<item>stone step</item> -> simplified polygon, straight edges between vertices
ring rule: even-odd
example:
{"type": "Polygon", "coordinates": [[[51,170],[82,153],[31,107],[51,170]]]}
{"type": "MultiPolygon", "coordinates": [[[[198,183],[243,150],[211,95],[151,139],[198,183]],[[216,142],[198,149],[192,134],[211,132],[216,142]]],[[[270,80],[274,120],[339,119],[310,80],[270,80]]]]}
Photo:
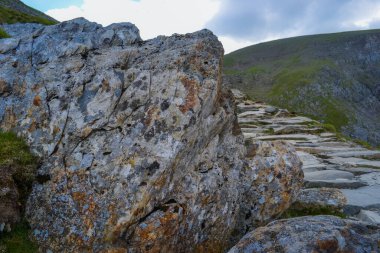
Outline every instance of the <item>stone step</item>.
{"type": "Polygon", "coordinates": [[[343,189],[341,190],[347,199],[347,205],[345,208],[346,213],[351,215],[359,213],[360,209],[380,208],[380,185],[374,185],[370,186],[367,186],[356,189],[343,189]]]}
{"type": "Polygon", "coordinates": [[[271,135],[261,136],[256,139],[261,140],[296,140],[300,141],[300,140],[304,141],[315,142],[320,138],[314,135],[306,134],[287,134],[285,135],[271,135]]]}
{"type": "Polygon", "coordinates": [[[239,119],[248,117],[249,116],[257,116],[266,114],[266,112],[262,110],[257,110],[253,111],[246,111],[239,114],[238,113],[238,117],[239,119]]]}
{"type": "Polygon", "coordinates": [[[379,169],[364,167],[355,167],[347,166],[349,167],[343,166],[336,166],[336,169],[350,172],[354,174],[355,175],[361,175],[374,172],[379,172],[379,169]]]}
{"type": "Polygon", "coordinates": [[[350,180],[354,179],[354,174],[353,174],[349,172],[338,170],[325,170],[323,171],[313,172],[309,173],[305,173],[304,179],[308,181],[317,180],[336,180],[341,179],[350,180]]]}
{"type": "MultiPolygon", "coordinates": [[[[365,183],[370,186],[373,185],[380,185],[380,170],[377,172],[375,172],[364,174],[360,176],[359,175],[359,180],[365,183]]],[[[379,193],[380,195],[380,192],[379,193]]]]}
{"type": "Polygon", "coordinates": [[[326,155],[329,156],[334,157],[332,156],[339,157],[345,157],[343,158],[352,157],[365,158],[376,159],[380,159],[380,151],[368,150],[357,150],[351,151],[353,150],[332,152],[329,149],[329,152],[325,152],[326,155]]]}
{"type": "Polygon", "coordinates": [[[337,189],[351,188],[349,189],[362,187],[368,185],[363,181],[355,178],[353,173],[348,172],[339,170],[325,170],[321,171],[317,171],[305,173],[304,177],[305,183],[306,188],[311,188],[315,187],[318,188],[322,187],[339,188],[337,189]]]}
{"type": "Polygon", "coordinates": [[[321,188],[323,187],[341,189],[355,189],[360,188],[366,186],[364,183],[357,180],[339,179],[336,179],[332,180],[316,180],[306,181],[305,179],[305,188],[321,188]]]}
{"type": "Polygon", "coordinates": [[[359,158],[355,158],[351,157],[347,158],[341,157],[333,157],[335,158],[327,159],[327,161],[332,164],[337,164],[346,166],[359,167],[364,167],[380,169],[380,161],[370,160],[359,158]]]}
{"type": "Polygon", "coordinates": [[[309,118],[298,116],[294,117],[282,117],[274,118],[263,120],[259,120],[260,123],[269,124],[275,123],[278,124],[286,125],[305,124],[310,123],[315,121],[309,118]]]}
{"type": "Polygon", "coordinates": [[[380,210],[375,211],[367,210],[360,210],[359,214],[357,216],[358,219],[363,221],[375,224],[380,224],[380,210]]]}

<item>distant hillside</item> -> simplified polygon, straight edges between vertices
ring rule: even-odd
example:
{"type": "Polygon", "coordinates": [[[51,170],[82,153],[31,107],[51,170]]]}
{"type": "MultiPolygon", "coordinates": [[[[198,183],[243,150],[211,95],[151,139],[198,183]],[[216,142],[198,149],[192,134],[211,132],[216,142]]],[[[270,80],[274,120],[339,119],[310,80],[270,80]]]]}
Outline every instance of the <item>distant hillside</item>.
{"type": "MultiPolygon", "coordinates": [[[[26,5],[18,0],[0,0],[0,24],[24,23],[38,23],[46,25],[51,25],[59,22],[45,14],[26,5]]],[[[9,37],[0,27],[0,38],[9,37]]]]}
{"type": "Polygon", "coordinates": [[[226,85],[240,89],[254,98],[265,101],[334,125],[340,131],[347,136],[364,141],[376,146],[380,146],[380,30],[370,30],[298,37],[258,44],[235,51],[225,56],[224,71],[226,78],[226,85]]]}

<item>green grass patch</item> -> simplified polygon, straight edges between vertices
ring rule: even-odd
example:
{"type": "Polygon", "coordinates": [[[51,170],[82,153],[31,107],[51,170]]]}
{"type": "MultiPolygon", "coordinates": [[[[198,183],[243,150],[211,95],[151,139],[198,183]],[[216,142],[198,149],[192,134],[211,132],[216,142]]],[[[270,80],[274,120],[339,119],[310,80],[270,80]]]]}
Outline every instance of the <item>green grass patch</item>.
{"type": "Polygon", "coordinates": [[[315,60],[305,65],[300,64],[296,64],[300,60],[296,57],[286,60],[285,60],[280,63],[281,67],[279,73],[274,76],[274,83],[271,91],[268,97],[277,97],[287,93],[295,95],[297,92],[297,88],[302,88],[303,86],[311,84],[315,79],[315,78],[322,69],[327,67],[330,68],[335,68],[335,65],[329,60],[315,60]]]}
{"type": "Polygon", "coordinates": [[[259,66],[255,66],[245,69],[244,72],[246,74],[250,74],[254,75],[256,74],[265,73],[266,71],[266,69],[262,66],[257,65],[259,66]]]}
{"type": "Polygon", "coordinates": [[[16,226],[11,232],[2,234],[0,236],[0,253],[33,253],[38,252],[38,246],[34,241],[30,239],[31,230],[27,222],[23,221],[16,226]]]}
{"type": "Polygon", "coordinates": [[[7,38],[11,37],[1,28],[0,29],[0,39],[7,38]]]}
{"type": "Polygon", "coordinates": [[[2,7],[0,7],[0,23],[6,23],[10,24],[17,23],[37,23],[45,25],[53,25],[57,23],[57,22],[47,19],[42,17],[34,16],[14,10],[2,7]]]}
{"type": "Polygon", "coordinates": [[[0,166],[25,166],[34,165],[36,162],[36,158],[30,152],[28,146],[23,139],[18,137],[15,133],[9,132],[0,132],[0,166]]]}

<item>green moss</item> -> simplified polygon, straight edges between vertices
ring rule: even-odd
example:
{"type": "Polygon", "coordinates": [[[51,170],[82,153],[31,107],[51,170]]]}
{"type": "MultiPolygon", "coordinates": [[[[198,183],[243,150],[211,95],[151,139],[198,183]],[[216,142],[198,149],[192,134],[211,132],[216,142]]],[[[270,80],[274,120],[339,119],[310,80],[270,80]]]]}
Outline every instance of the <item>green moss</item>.
{"type": "Polygon", "coordinates": [[[5,38],[9,38],[10,37],[1,27],[0,29],[0,39],[5,38]]]}
{"type": "Polygon", "coordinates": [[[29,225],[24,221],[19,224],[9,233],[5,233],[1,235],[0,240],[0,253],[31,253],[38,252],[38,248],[36,243],[30,239],[30,235],[31,231],[29,225]]]}
{"type": "Polygon", "coordinates": [[[262,132],[269,135],[274,135],[275,133],[273,128],[269,128],[265,130],[262,132]]]}
{"type": "Polygon", "coordinates": [[[11,132],[0,132],[0,173],[2,167],[10,167],[15,169],[15,173],[13,174],[13,178],[17,185],[19,191],[21,204],[24,205],[31,188],[32,184],[35,179],[35,174],[38,163],[38,158],[31,154],[28,146],[23,139],[20,138],[15,134],[11,132]]]}
{"type": "Polygon", "coordinates": [[[23,166],[34,165],[36,162],[36,158],[30,152],[28,146],[23,139],[19,138],[15,133],[9,132],[0,132],[0,166],[23,166]]]}
{"type": "Polygon", "coordinates": [[[46,25],[52,25],[57,23],[57,22],[41,17],[29,15],[18,11],[6,8],[0,7],[0,23],[6,23],[10,24],[17,23],[38,23],[46,25]]]}
{"type": "Polygon", "coordinates": [[[282,214],[281,218],[285,219],[287,218],[291,218],[303,216],[325,215],[332,215],[337,216],[341,218],[346,218],[345,214],[339,211],[327,207],[317,206],[319,207],[307,208],[296,208],[298,209],[291,208],[286,211],[282,214]]]}

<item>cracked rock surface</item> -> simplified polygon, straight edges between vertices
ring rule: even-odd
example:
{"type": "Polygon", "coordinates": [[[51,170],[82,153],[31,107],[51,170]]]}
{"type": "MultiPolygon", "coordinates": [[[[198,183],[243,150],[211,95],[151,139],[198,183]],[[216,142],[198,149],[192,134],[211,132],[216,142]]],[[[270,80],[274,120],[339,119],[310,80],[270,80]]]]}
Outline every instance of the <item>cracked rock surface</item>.
{"type": "Polygon", "coordinates": [[[26,138],[33,152],[44,160],[38,171],[38,177],[27,205],[27,216],[41,250],[57,252],[224,252],[243,236],[247,231],[276,217],[290,205],[302,184],[303,175],[300,162],[293,147],[283,142],[252,142],[245,147],[234,109],[233,96],[221,88],[221,63],[223,55],[222,45],[212,33],[206,30],[184,35],[162,36],[146,41],[141,40],[138,29],[130,23],[115,24],[105,27],[80,18],[53,26],[26,28],[19,35],[17,26],[7,26],[5,30],[14,38],[0,40],[0,127],[4,130],[11,130],[26,138]]]}

